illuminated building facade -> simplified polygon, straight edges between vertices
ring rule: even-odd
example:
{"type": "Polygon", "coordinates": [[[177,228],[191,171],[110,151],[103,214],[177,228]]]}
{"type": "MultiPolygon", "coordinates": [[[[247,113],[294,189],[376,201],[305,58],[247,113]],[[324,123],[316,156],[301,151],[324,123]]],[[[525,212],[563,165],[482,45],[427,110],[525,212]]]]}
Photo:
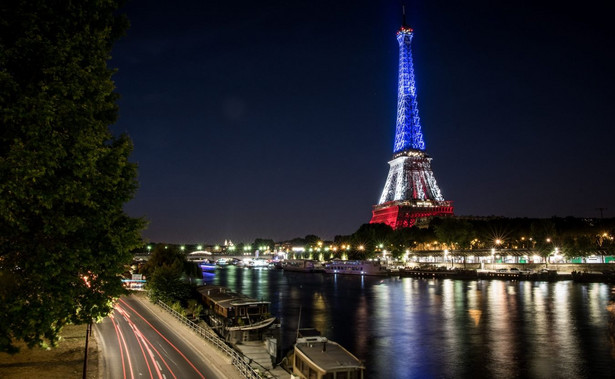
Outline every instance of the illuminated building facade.
{"type": "Polygon", "coordinates": [[[401,29],[397,33],[399,50],[398,98],[396,128],[392,160],[389,162],[390,168],[382,194],[377,205],[373,206],[371,223],[384,223],[396,229],[402,227],[410,227],[426,221],[431,217],[453,215],[453,206],[451,201],[445,201],[437,184],[431,168],[431,158],[426,153],[419,117],[411,49],[413,30],[405,24],[405,14],[401,29]]]}

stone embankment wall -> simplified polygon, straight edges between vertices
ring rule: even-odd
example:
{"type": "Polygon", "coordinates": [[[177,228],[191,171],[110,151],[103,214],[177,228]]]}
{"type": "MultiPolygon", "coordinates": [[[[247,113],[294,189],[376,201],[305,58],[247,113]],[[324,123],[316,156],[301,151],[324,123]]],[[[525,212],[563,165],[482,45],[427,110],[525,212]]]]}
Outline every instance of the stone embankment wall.
{"type": "MultiPolygon", "coordinates": [[[[490,264],[487,263],[483,265],[483,269],[487,270],[508,269],[515,267],[521,270],[530,270],[537,271],[546,268],[552,270],[556,270],[560,273],[571,273],[572,271],[583,272],[601,272],[611,270],[615,270],[615,264],[611,263],[602,264],[600,263],[590,263],[566,264],[560,263],[556,264],[550,263],[546,267],[544,263],[538,264],[506,264],[502,263],[490,264]]],[[[476,269],[480,269],[481,265],[477,263],[475,264],[457,264],[457,263],[452,266],[456,268],[476,269]]],[[[435,266],[443,266],[443,263],[436,263],[435,266]]],[[[451,267],[449,263],[446,267],[451,267]]]]}

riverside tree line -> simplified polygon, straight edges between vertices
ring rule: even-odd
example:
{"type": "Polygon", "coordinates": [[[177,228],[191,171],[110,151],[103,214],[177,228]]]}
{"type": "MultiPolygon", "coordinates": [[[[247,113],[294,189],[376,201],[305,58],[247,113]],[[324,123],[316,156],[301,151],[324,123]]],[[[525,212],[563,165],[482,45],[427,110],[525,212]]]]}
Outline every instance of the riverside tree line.
{"type": "MultiPolygon", "coordinates": [[[[395,230],[384,224],[363,224],[351,235],[336,235],[333,241],[324,241],[314,234],[278,242],[265,238],[258,238],[248,243],[239,243],[232,249],[219,247],[214,253],[225,253],[231,255],[241,255],[244,251],[253,252],[266,246],[268,250],[292,251],[292,247],[303,247],[305,252],[294,254],[299,258],[339,258],[343,255],[349,259],[367,259],[382,256],[383,251],[393,258],[401,258],[410,251],[446,250],[471,254],[473,250],[496,249],[525,250],[544,257],[553,253],[555,249],[566,258],[583,257],[594,255],[615,255],[615,218],[601,219],[566,217],[554,217],[546,219],[490,217],[448,217],[435,218],[425,227],[404,228],[395,230]]],[[[196,245],[187,245],[186,252],[195,251],[196,245]]],[[[167,244],[158,244],[155,246],[175,246],[167,244]]],[[[146,253],[146,248],[141,248],[140,253],[146,253]]]]}

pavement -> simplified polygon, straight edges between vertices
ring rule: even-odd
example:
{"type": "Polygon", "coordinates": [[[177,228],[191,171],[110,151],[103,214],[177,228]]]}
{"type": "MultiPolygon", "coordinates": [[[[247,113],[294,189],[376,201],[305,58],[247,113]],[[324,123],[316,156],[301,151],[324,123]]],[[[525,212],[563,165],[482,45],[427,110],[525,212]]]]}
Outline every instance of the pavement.
{"type": "MultiPolygon", "coordinates": [[[[181,338],[185,344],[189,346],[202,360],[207,366],[208,370],[214,374],[213,376],[220,378],[238,379],[243,377],[236,368],[231,364],[231,358],[201,338],[159,306],[151,303],[144,293],[136,293],[128,297],[132,300],[136,300],[144,307],[150,310],[160,323],[164,324],[181,338]]],[[[105,359],[99,360],[99,378],[103,379],[110,376],[110,369],[105,367],[105,359]]],[[[100,352],[105,355],[105,350],[100,352]]]]}

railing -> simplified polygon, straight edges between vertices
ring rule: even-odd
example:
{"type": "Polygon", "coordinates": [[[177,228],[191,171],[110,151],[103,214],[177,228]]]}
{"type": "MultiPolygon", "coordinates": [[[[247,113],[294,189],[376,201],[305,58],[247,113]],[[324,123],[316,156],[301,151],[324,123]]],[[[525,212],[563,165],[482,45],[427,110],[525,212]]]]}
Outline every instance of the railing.
{"type": "Polygon", "coordinates": [[[214,332],[206,330],[174,310],[165,303],[159,300],[157,304],[158,304],[183,324],[187,326],[204,339],[218,349],[232,358],[232,363],[245,378],[252,379],[259,379],[263,377],[260,373],[250,366],[251,359],[238,352],[227,345],[225,341],[218,337],[214,332]]]}

